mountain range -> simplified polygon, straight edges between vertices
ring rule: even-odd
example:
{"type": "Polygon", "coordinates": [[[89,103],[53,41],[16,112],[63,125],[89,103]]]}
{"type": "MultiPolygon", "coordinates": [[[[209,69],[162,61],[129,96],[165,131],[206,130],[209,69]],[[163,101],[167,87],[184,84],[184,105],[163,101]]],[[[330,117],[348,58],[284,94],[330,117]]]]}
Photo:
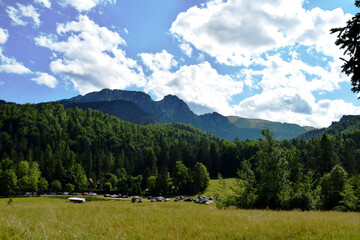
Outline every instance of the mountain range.
{"type": "Polygon", "coordinates": [[[315,128],[307,127],[303,127],[293,124],[274,122],[264,120],[243,118],[234,116],[227,117],[215,112],[201,115],[196,115],[184,101],[173,95],[168,95],[159,101],[155,101],[146,93],[136,91],[116,90],[104,89],[98,92],[94,92],[59,101],[63,106],[72,108],[77,107],[83,109],[91,108],[119,118],[123,120],[142,125],[176,122],[184,123],[212,133],[220,137],[231,141],[236,138],[240,140],[251,139],[257,139],[261,137],[261,129],[265,128],[269,128],[277,140],[292,139],[315,128]]]}

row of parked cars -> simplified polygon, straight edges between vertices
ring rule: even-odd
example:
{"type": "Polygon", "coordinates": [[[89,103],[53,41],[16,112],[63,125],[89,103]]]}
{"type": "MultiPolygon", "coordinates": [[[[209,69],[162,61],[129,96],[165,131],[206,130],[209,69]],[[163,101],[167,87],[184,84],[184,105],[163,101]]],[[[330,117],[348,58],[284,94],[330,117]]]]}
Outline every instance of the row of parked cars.
{"type": "MultiPolygon", "coordinates": [[[[183,196],[179,197],[174,198],[174,202],[182,201],[191,202],[208,205],[211,204],[213,204],[214,197],[210,196],[208,199],[206,196],[199,196],[196,198],[186,198],[183,196]]],[[[156,197],[148,196],[148,200],[151,202],[163,202],[161,201],[167,202],[172,200],[170,198],[158,197],[156,197]]],[[[135,196],[131,198],[132,203],[142,203],[143,201],[140,197],[136,196],[135,196]]],[[[217,200],[218,200],[218,198],[214,199],[217,200]]]]}
{"type": "Polygon", "coordinates": [[[129,196],[125,194],[126,195],[116,194],[112,194],[114,195],[108,194],[104,194],[104,197],[113,198],[128,198],[129,196]]]}

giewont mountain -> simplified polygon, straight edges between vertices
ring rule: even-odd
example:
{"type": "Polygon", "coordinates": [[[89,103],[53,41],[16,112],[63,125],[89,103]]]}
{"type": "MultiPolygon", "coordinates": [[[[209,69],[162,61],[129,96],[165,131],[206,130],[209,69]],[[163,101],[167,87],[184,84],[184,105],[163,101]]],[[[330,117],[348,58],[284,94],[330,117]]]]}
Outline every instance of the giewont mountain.
{"type": "Polygon", "coordinates": [[[248,119],[236,117],[225,117],[217,113],[206,114],[198,116],[193,112],[184,101],[173,95],[168,95],[159,101],[155,101],[148,95],[142,92],[104,89],[98,92],[94,92],[81,96],[82,95],[69,99],[59,101],[66,107],[78,107],[83,109],[92,108],[117,117],[123,120],[144,125],[151,124],[175,122],[179,122],[192,125],[203,130],[210,132],[222,138],[233,141],[236,137],[240,140],[251,139],[256,139],[262,136],[261,129],[265,127],[269,128],[273,133],[275,138],[279,140],[294,138],[308,131],[308,129],[295,124],[277,123],[261,120],[248,119]]]}

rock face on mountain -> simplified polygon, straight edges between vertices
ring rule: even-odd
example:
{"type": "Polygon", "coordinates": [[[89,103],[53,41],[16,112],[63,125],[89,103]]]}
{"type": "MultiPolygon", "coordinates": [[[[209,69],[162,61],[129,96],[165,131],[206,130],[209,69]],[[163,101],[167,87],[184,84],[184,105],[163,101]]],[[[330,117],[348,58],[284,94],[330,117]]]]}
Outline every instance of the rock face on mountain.
{"type": "MultiPolygon", "coordinates": [[[[193,112],[184,101],[173,95],[168,95],[159,101],[152,100],[150,96],[142,92],[105,89],[98,92],[94,92],[81,96],[82,95],[69,99],[59,101],[66,107],[77,107],[85,109],[89,108],[96,109],[108,114],[113,115],[127,121],[140,124],[152,124],[174,122],[179,122],[192,125],[203,130],[208,131],[224,139],[233,140],[237,137],[239,140],[252,139],[256,139],[261,137],[261,128],[268,127],[266,124],[253,126],[251,122],[247,125],[243,123],[246,119],[235,117],[228,118],[216,113],[206,114],[198,116],[193,112]]],[[[279,140],[284,139],[289,139],[307,131],[303,128],[294,124],[285,124],[280,130],[276,128],[269,128],[279,140]],[[282,130],[289,131],[285,128],[291,128],[291,126],[299,131],[294,131],[290,134],[281,133],[282,130]]],[[[274,126],[282,123],[272,123],[274,126]]]]}

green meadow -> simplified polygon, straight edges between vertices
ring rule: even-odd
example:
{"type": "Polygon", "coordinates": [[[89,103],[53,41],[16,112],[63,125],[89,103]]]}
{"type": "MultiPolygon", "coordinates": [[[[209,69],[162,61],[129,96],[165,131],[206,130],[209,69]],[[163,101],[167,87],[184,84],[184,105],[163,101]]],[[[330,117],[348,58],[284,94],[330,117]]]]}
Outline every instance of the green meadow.
{"type": "Polygon", "coordinates": [[[232,208],[224,210],[217,209],[214,205],[202,205],[189,202],[159,202],[151,203],[146,200],[142,203],[132,203],[128,200],[91,201],[81,204],[70,203],[68,200],[55,197],[32,197],[27,198],[13,198],[9,204],[9,199],[0,199],[0,239],[360,239],[360,213],[347,212],[287,211],[241,210],[232,208]]]}

